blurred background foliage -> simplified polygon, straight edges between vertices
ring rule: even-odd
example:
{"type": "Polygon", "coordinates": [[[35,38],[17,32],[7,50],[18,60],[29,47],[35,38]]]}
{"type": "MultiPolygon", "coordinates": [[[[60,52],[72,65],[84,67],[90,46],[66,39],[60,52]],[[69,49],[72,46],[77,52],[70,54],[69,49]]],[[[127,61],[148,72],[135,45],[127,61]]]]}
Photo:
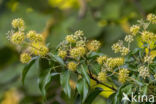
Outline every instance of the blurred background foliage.
{"type": "MultiPolygon", "coordinates": [[[[102,46],[101,51],[108,55],[114,56],[111,50],[111,45],[118,40],[123,38],[125,34],[129,34],[129,25],[136,23],[136,20],[140,18],[145,18],[146,14],[151,13],[156,13],[156,0],[93,0],[0,0],[0,100],[1,104],[42,104],[42,99],[41,94],[38,87],[38,81],[39,71],[38,64],[34,65],[28,74],[25,85],[22,85],[21,80],[21,73],[24,66],[19,61],[19,52],[14,46],[10,44],[7,38],[7,34],[11,27],[10,22],[11,24],[12,19],[20,17],[24,19],[26,23],[26,31],[31,30],[35,30],[38,32],[43,34],[46,38],[46,42],[50,44],[50,48],[53,49],[57,44],[63,40],[65,36],[72,33],[77,30],[83,30],[86,36],[90,39],[97,39],[102,42],[102,46]]],[[[58,80],[57,75],[52,82],[48,90],[47,99],[46,104],[71,104],[74,102],[74,98],[68,99],[61,89],[58,80]]],[[[105,96],[99,96],[94,100],[93,104],[104,104],[105,100],[105,96]]],[[[40,60],[42,67],[46,67],[44,60],[40,60]]],[[[154,27],[149,27],[156,33],[156,28],[154,31],[154,27]]]]}

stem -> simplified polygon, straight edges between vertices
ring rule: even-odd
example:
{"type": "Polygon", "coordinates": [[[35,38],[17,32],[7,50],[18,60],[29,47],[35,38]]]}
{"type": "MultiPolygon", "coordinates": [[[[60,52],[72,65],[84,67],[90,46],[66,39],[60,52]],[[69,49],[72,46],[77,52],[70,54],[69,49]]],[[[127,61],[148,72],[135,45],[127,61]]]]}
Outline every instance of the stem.
{"type": "Polygon", "coordinates": [[[115,91],[116,91],[118,90],[113,87],[111,87],[101,82],[94,77],[92,75],[90,71],[89,72],[89,77],[93,80],[95,81],[99,84],[101,84],[115,91]]]}

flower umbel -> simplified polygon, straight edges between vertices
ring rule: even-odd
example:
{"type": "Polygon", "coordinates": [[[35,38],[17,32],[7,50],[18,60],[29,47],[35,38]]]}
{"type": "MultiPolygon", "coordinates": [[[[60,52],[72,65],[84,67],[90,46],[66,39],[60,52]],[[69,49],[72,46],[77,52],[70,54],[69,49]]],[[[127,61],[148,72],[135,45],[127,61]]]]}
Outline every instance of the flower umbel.
{"type": "Polygon", "coordinates": [[[76,70],[77,66],[78,65],[74,62],[69,62],[67,66],[69,70],[74,71],[76,70]]]}
{"type": "Polygon", "coordinates": [[[129,70],[124,68],[122,69],[120,69],[119,72],[119,77],[118,78],[121,83],[124,83],[127,79],[129,76],[129,70]]]}
{"type": "Polygon", "coordinates": [[[22,53],[20,56],[20,61],[23,63],[27,63],[31,60],[31,56],[27,53],[22,53]]]}

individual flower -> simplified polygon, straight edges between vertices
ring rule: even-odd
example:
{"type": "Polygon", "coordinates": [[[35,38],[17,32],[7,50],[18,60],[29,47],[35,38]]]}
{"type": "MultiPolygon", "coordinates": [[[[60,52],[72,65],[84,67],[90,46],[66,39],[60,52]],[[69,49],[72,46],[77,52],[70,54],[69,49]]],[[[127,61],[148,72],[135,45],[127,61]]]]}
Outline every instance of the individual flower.
{"type": "Polygon", "coordinates": [[[144,62],[151,63],[153,62],[153,57],[151,56],[145,56],[144,58],[144,62]]]}
{"type": "Polygon", "coordinates": [[[24,29],[24,20],[20,18],[16,18],[18,19],[14,19],[12,22],[12,27],[15,28],[19,28],[24,29]]]}
{"type": "Polygon", "coordinates": [[[100,48],[101,44],[100,42],[96,40],[93,40],[87,44],[87,48],[91,51],[96,51],[100,48]]]}
{"type": "Polygon", "coordinates": [[[43,40],[43,36],[41,34],[37,34],[36,31],[31,30],[31,31],[28,32],[26,36],[27,36],[28,39],[34,42],[42,42],[43,40]]]}
{"type": "Polygon", "coordinates": [[[98,73],[98,78],[97,76],[98,81],[103,82],[107,81],[106,80],[106,73],[102,71],[98,73]]]}
{"type": "Polygon", "coordinates": [[[58,56],[59,56],[64,59],[67,55],[67,51],[63,50],[61,50],[58,52],[58,56]]]}
{"type": "Polygon", "coordinates": [[[156,24],[156,16],[155,15],[151,13],[152,14],[148,14],[147,16],[147,20],[151,22],[152,24],[156,24]]]}
{"type": "Polygon", "coordinates": [[[25,37],[23,32],[18,32],[14,33],[11,37],[11,42],[15,44],[20,44],[24,41],[25,37]]]}
{"type": "Polygon", "coordinates": [[[141,37],[144,43],[145,42],[150,43],[151,41],[155,41],[156,39],[155,35],[154,34],[154,33],[148,31],[144,31],[140,34],[142,34],[141,37]]]}
{"type": "Polygon", "coordinates": [[[76,70],[77,66],[78,65],[74,62],[69,62],[67,66],[69,70],[74,71],[76,70]]]}
{"type": "Polygon", "coordinates": [[[31,43],[30,50],[34,55],[45,56],[48,52],[49,50],[44,44],[40,43],[31,43]]]}
{"type": "Polygon", "coordinates": [[[97,58],[98,65],[99,63],[100,65],[104,63],[107,59],[107,57],[105,56],[101,56],[97,58]]]}
{"type": "Polygon", "coordinates": [[[134,40],[132,35],[126,35],[125,40],[126,42],[130,43],[134,40]]]}
{"type": "Polygon", "coordinates": [[[27,53],[22,53],[20,56],[20,61],[23,63],[27,63],[31,60],[31,56],[27,53]]]}
{"type": "Polygon", "coordinates": [[[128,49],[130,48],[122,47],[120,51],[122,56],[124,56],[128,54],[130,50],[128,49]]]}
{"type": "Polygon", "coordinates": [[[139,71],[139,76],[140,76],[145,79],[145,78],[150,76],[149,69],[147,67],[143,66],[141,66],[140,68],[139,66],[138,73],[139,71]]]}
{"type": "Polygon", "coordinates": [[[124,68],[122,69],[120,69],[119,72],[118,80],[122,83],[126,83],[125,82],[129,76],[129,70],[124,68]]]}
{"type": "Polygon", "coordinates": [[[130,27],[130,34],[131,32],[133,36],[137,36],[135,35],[139,32],[140,28],[138,25],[134,25],[130,27]]]}
{"type": "Polygon", "coordinates": [[[66,41],[70,43],[75,43],[76,41],[75,36],[73,35],[67,35],[66,37],[66,41]]]}

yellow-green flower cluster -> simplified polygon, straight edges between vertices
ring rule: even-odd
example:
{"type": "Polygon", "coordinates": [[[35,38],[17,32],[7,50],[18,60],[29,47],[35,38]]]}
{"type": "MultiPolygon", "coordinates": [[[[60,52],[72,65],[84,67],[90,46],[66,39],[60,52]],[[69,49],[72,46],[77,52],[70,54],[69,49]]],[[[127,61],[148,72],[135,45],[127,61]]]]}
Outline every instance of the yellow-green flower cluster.
{"type": "Polygon", "coordinates": [[[75,43],[76,41],[76,37],[73,35],[67,35],[66,37],[66,41],[70,43],[75,43]]]}
{"type": "Polygon", "coordinates": [[[135,35],[139,32],[140,28],[138,25],[134,25],[130,27],[130,32],[133,36],[137,36],[135,35]]]}
{"type": "Polygon", "coordinates": [[[20,56],[20,61],[23,63],[28,63],[31,59],[31,58],[30,54],[26,53],[22,53],[20,56]]]}
{"type": "Polygon", "coordinates": [[[151,22],[152,24],[156,24],[156,15],[155,15],[151,13],[152,14],[148,14],[147,16],[147,20],[151,22]]]}
{"type": "Polygon", "coordinates": [[[31,30],[31,31],[28,32],[26,36],[27,36],[27,38],[33,42],[43,42],[43,36],[41,34],[37,34],[36,31],[31,30]]]}
{"type": "Polygon", "coordinates": [[[156,35],[154,33],[147,31],[143,31],[141,34],[142,41],[145,42],[150,43],[152,41],[156,41],[156,35]]]}
{"type": "Polygon", "coordinates": [[[64,59],[67,55],[67,51],[63,50],[59,50],[58,55],[59,56],[64,59]]]}
{"type": "Polygon", "coordinates": [[[120,42],[118,42],[112,45],[112,50],[116,53],[120,52],[120,51],[122,47],[122,43],[120,42]]]}
{"type": "Polygon", "coordinates": [[[72,49],[71,48],[70,53],[71,57],[76,59],[77,58],[81,57],[85,55],[86,51],[85,47],[76,47],[72,49]]]}
{"type": "Polygon", "coordinates": [[[153,57],[151,56],[145,56],[144,58],[144,62],[151,63],[153,62],[153,57]]]}
{"type": "Polygon", "coordinates": [[[128,54],[130,50],[128,49],[130,48],[122,47],[120,51],[122,56],[124,56],[128,54]]]}
{"type": "Polygon", "coordinates": [[[16,18],[18,19],[14,19],[12,22],[12,26],[14,29],[14,30],[10,36],[10,41],[14,44],[18,45],[23,48],[20,49],[24,49],[25,48],[28,53],[25,53],[21,54],[21,55],[20,59],[22,63],[28,63],[26,62],[30,59],[32,58],[30,58],[32,54],[41,56],[45,56],[48,52],[49,51],[47,47],[43,44],[45,42],[43,42],[44,40],[42,35],[41,34],[37,34],[36,31],[32,31],[32,30],[27,33],[25,37],[24,28],[24,20],[20,19],[22,18],[16,18]],[[28,54],[29,53],[31,54],[28,54]]]}
{"type": "Polygon", "coordinates": [[[118,80],[122,83],[126,83],[125,82],[129,76],[129,70],[124,68],[122,69],[120,69],[119,72],[118,80]]]}
{"type": "Polygon", "coordinates": [[[140,68],[139,66],[138,73],[139,71],[139,76],[140,76],[145,79],[145,78],[150,76],[149,69],[147,67],[143,66],[141,66],[140,68]]]}
{"type": "Polygon", "coordinates": [[[112,50],[116,53],[120,52],[122,56],[124,56],[128,54],[130,50],[128,49],[130,48],[128,48],[123,45],[123,41],[120,41],[112,45],[112,50]]]}
{"type": "Polygon", "coordinates": [[[118,57],[116,58],[108,58],[106,62],[107,67],[111,69],[122,65],[124,64],[124,58],[118,57]]]}
{"type": "Polygon", "coordinates": [[[69,70],[74,71],[76,70],[77,66],[78,65],[74,62],[69,62],[67,66],[69,70]]]}
{"type": "Polygon", "coordinates": [[[100,48],[101,44],[100,42],[96,40],[91,40],[93,41],[90,41],[87,45],[88,50],[92,51],[96,51],[100,48]]]}
{"type": "Polygon", "coordinates": [[[14,32],[16,33],[12,34],[10,38],[11,38],[11,42],[14,44],[18,44],[16,45],[23,43],[23,42],[25,38],[25,36],[23,32],[14,32]]]}
{"type": "Polygon", "coordinates": [[[98,73],[98,78],[97,76],[98,81],[103,82],[107,81],[106,80],[106,76],[107,76],[105,72],[102,71],[98,73]]]}
{"type": "Polygon", "coordinates": [[[107,57],[108,56],[101,56],[97,58],[97,60],[98,64],[102,65],[105,61],[106,63],[107,57]]]}
{"type": "Polygon", "coordinates": [[[49,49],[43,44],[39,43],[31,43],[30,48],[29,46],[29,51],[33,54],[35,55],[44,56],[48,53],[49,49]]]}
{"type": "Polygon", "coordinates": [[[132,35],[126,35],[125,40],[126,42],[130,43],[134,40],[132,35]]]}
{"type": "Polygon", "coordinates": [[[12,27],[16,29],[17,28],[21,30],[24,30],[24,20],[20,18],[16,18],[18,19],[14,19],[12,22],[12,27]]]}

